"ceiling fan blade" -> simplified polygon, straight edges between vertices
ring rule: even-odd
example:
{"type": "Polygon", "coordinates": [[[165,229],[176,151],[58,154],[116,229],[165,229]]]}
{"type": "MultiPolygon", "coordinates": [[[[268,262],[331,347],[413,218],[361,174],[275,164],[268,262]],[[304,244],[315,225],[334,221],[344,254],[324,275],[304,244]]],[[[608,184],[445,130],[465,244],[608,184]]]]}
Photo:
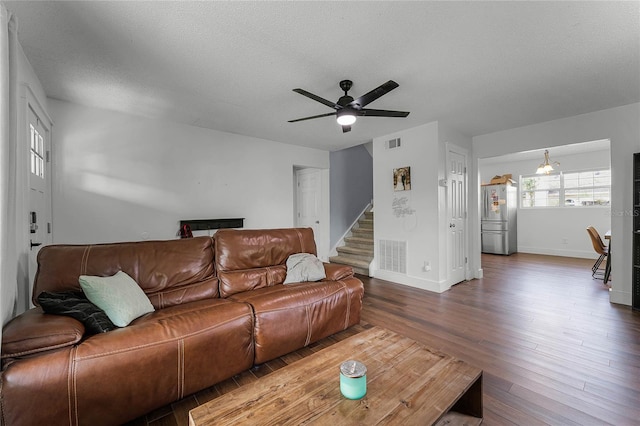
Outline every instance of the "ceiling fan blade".
{"type": "Polygon", "coordinates": [[[380,117],[406,117],[410,114],[409,112],[401,111],[382,110],[374,109],[361,109],[357,114],[361,116],[380,117]]]}
{"type": "Polygon", "coordinates": [[[314,100],[332,108],[337,109],[343,108],[334,102],[330,101],[313,94],[309,92],[299,88],[295,89],[293,89],[293,91],[314,100]]]}
{"type": "Polygon", "coordinates": [[[349,125],[343,125],[342,128],[343,133],[350,132],[351,130],[351,126],[349,125]]]}
{"type": "Polygon", "coordinates": [[[399,84],[391,80],[385,83],[355,100],[350,103],[351,106],[356,106],[357,104],[361,108],[372,102],[382,96],[394,89],[400,86],[399,84]]]}
{"type": "Polygon", "coordinates": [[[291,120],[287,121],[291,123],[295,122],[307,120],[324,117],[331,116],[335,116],[336,114],[336,112],[331,112],[333,113],[329,113],[312,116],[307,117],[298,119],[291,120]]]}

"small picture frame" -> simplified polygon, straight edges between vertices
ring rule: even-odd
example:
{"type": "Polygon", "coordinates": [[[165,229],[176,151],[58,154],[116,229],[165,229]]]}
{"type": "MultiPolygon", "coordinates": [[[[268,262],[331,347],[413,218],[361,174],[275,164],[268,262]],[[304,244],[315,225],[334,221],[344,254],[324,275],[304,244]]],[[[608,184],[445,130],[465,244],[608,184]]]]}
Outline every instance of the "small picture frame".
{"type": "Polygon", "coordinates": [[[393,169],[393,185],[394,191],[402,191],[411,190],[411,182],[410,167],[402,167],[393,169]]]}

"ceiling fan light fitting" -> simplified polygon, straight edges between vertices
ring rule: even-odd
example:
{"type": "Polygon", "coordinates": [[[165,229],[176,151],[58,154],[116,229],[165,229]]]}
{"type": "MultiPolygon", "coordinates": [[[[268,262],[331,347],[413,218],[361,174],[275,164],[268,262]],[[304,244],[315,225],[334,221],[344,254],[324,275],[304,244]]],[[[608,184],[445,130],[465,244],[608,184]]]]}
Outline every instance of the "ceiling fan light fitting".
{"type": "Polygon", "coordinates": [[[356,115],[351,111],[346,110],[342,110],[337,112],[337,123],[343,126],[348,126],[354,124],[356,120],[356,115]]]}

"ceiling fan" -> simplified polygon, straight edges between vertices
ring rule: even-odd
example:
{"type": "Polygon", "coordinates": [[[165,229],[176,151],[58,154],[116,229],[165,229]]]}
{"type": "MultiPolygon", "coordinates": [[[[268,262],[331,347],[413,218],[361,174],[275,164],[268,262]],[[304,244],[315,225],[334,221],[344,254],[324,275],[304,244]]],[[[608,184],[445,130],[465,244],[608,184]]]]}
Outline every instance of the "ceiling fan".
{"type": "Polygon", "coordinates": [[[325,99],[299,88],[292,90],[295,92],[312,99],[336,110],[335,112],[323,114],[292,120],[289,121],[290,123],[335,115],[344,133],[349,132],[352,124],[356,121],[356,116],[385,117],[407,117],[410,112],[372,109],[364,108],[365,106],[399,86],[399,84],[391,80],[383,84],[355,100],[347,94],[353,84],[351,80],[342,80],[339,84],[340,88],[344,91],[344,95],[335,103],[325,99]]]}

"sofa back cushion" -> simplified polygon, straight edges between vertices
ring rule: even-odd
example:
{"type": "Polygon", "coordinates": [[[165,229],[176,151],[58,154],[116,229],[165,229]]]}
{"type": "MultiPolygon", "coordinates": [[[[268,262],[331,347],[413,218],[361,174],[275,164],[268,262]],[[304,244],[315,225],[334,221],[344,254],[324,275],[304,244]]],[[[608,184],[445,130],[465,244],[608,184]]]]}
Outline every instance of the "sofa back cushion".
{"type": "Polygon", "coordinates": [[[137,282],[157,310],[162,308],[200,299],[218,297],[218,284],[213,261],[213,240],[208,236],[175,240],[130,242],[89,245],[54,245],[42,247],[38,255],[38,268],[35,279],[32,298],[34,304],[38,305],[37,297],[42,291],[55,292],[74,290],[81,290],[78,280],[80,275],[103,276],[111,276],[122,270],[137,282]]]}
{"type": "Polygon", "coordinates": [[[284,229],[241,230],[231,229],[222,229],[217,231],[214,237],[215,241],[215,258],[217,274],[220,281],[220,297],[227,297],[234,294],[259,288],[282,284],[286,277],[286,261],[290,255],[298,253],[308,253],[316,255],[316,247],[312,228],[289,228],[284,229]]]}

